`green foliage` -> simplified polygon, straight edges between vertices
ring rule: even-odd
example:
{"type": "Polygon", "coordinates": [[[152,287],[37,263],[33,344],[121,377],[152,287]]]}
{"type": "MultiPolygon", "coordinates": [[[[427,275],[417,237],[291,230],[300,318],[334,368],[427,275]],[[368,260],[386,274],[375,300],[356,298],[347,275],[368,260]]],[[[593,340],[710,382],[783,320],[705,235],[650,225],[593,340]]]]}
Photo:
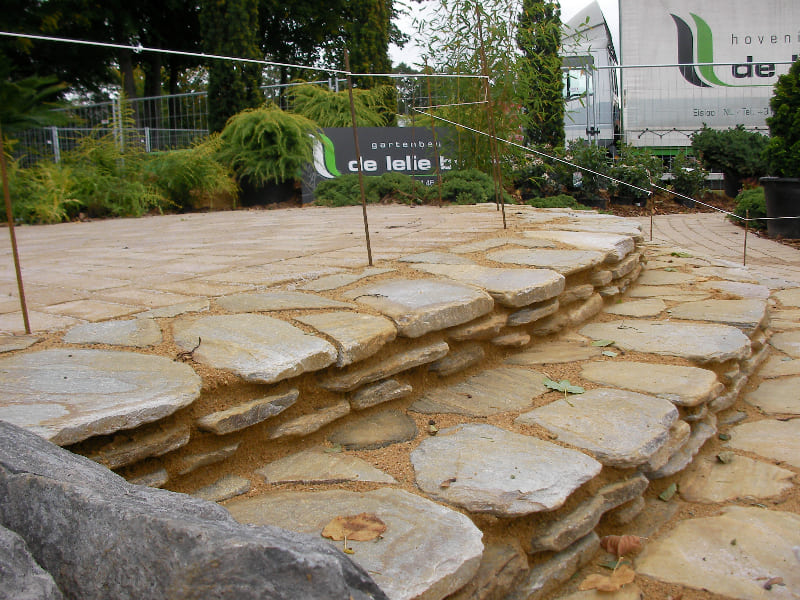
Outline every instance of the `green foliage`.
{"type": "MultiPolygon", "coordinates": [[[[756,219],[767,217],[764,188],[760,186],[752,188],[744,189],[736,196],[736,206],[733,212],[740,217],[746,218],[749,213],[749,218],[756,219]]],[[[761,229],[766,229],[766,221],[755,221],[750,223],[750,228],[761,229]]],[[[737,224],[742,224],[741,220],[730,217],[731,221],[737,224]]]]}
{"type": "Polygon", "coordinates": [[[615,179],[623,183],[609,182],[609,191],[619,198],[631,198],[635,200],[641,200],[647,198],[651,189],[651,182],[660,182],[664,168],[661,158],[652,154],[648,149],[625,145],[621,146],[618,161],[610,168],[610,175],[615,179]]]}
{"type": "Polygon", "coordinates": [[[316,124],[303,116],[285,112],[271,105],[263,108],[245,110],[230,118],[220,137],[220,146],[217,156],[222,163],[231,167],[240,181],[246,181],[256,187],[270,183],[279,183],[295,178],[313,157],[313,143],[319,129],[316,124]]]}
{"type": "Polygon", "coordinates": [[[608,183],[607,179],[594,173],[608,173],[610,165],[607,149],[582,139],[570,141],[568,152],[572,162],[580,166],[595,172],[581,171],[581,193],[587,197],[595,197],[600,189],[607,187],[608,183]]]}
{"type": "Polygon", "coordinates": [[[64,165],[43,161],[28,169],[11,168],[9,174],[11,186],[11,197],[15,200],[13,208],[14,218],[26,223],[40,223],[49,224],[61,222],[67,219],[82,203],[75,197],[75,183],[71,169],[64,165]]]}
{"type": "Polygon", "coordinates": [[[63,123],[66,119],[65,113],[52,111],[59,105],[51,101],[55,96],[65,89],[66,84],[60,83],[53,77],[30,77],[16,81],[9,80],[7,73],[3,73],[4,69],[0,69],[0,124],[5,136],[13,136],[28,128],[41,127],[63,123]]]}
{"type": "MultiPolygon", "coordinates": [[[[495,201],[495,183],[493,178],[478,169],[467,169],[465,170],[454,170],[445,172],[442,176],[442,200],[462,204],[472,204],[495,201]]],[[[504,202],[508,204],[513,203],[513,198],[503,189],[504,202]]],[[[433,189],[431,193],[437,193],[433,189]]]]}
{"type": "Polygon", "coordinates": [[[218,136],[213,136],[204,142],[187,149],[152,154],[148,155],[144,165],[146,175],[171,203],[180,210],[187,210],[199,205],[212,205],[215,198],[235,196],[238,191],[238,187],[230,169],[215,159],[221,144],[218,136]]]}
{"type": "MultiPolygon", "coordinates": [[[[287,95],[293,112],[313,121],[320,127],[352,127],[352,119],[348,91],[334,92],[328,89],[317,85],[305,84],[290,89],[287,95]]],[[[354,90],[354,104],[357,125],[363,127],[377,127],[387,125],[384,117],[377,108],[383,97],[384,86],[370,90],[354,90]]]]}
{"type": "MultiPolygon", "coordinates": [[[[349,49],[351,73],[374,73],[385,74],[391,72],[391,60],[388,53],[389,49],[392,6],[391,0],[350,0],[348,22],[345,28],[346,43],[349,49]]],[[[357,77],[356,82],[360,87],[371,88],[387,82],[385,78],[367,77],[357,77]]]]}
{"type": "Polygon", "coordinates": [[[685,152],[681,151],[673,159],[671,172],[672,176],[672,187],[675,192],[692,198],[696,198],[703,194],[706,189],[706,183],[707,172],[697,160],[693,157],[687,156],[685,152]]]}
{"type": "MultiPolygon", "coordinates": [[[[258,23],[258,0],[201,0],[200,21],[205,51],[212,54],[252,59],[257,59],[261,57],[257,39],[258,23]]],[[[230,117],[247,108],[253,108],[264,102],[260,90],[260,65],[211,59],[208,65],[209,72],[208,89],[209,115],[209,127],[212,132],[221,131],[230,117]]]]}
{"type": "Polygon", "coordinates": [[[547,175],[549,168],[543,161],[537,159],[526,163],[520,166],[513,172],[512,179],[514,186],[518,191],[523,200],[547,195],[551,187],[547,175]]]}
{"type": "Polygon", "coordinates": [[[559,4],[550,0],[523,0],[517,35],[518,43],[523,55],[518,64],[520,98],[524,111],[523,124],[527,143],[556,147],[564,145],[564,112],[565,108],[563,96],[562,61],[560,53],[562,30],[559,4]]]}
{"type": "Polygon", "coordinates": [[[525,204],[537,208],[569,208],[579,210],[590,210],[590,208],[580,203],[572,196],[565,194],[559,194],[559,195],[541,198],[535,198],[525,201],[525,204]]]}
{"type": "Polygon", "coordinates": [[[773,115],[767,119],[771,136],[764,152],[764,157],[768,165],[768,169],[771,174],[781,177],[800,177],[800,59],[791,66],[788,73],[779,77],[770,105],[773,115]]]}
{"type": "MultiPolygon", "coordinates": [[[[428,188],[413,181],[412,177],[399,173],[394,172],[376,176],[364,176],[365,198],[368,203],[389,202],[422,203],[427,196],[428,188]]],[[[351,206],[361,204],[361,199],[358,174],[347,174],[340,177],[320,182],[315,190],[315,204],[323,206],[351,206]]]]}
{"type": "Polygon", "coordinates": [[[746,131],[742,124],[727,130],[716,130],[706,127],[692,135],[692,146],[694,153],[698,155],[707,169],[721,172],[731,177],[746,178],[763,176],[766,172],[766,164],[762,156],[767,143],[767,137],[755,132],[746,131]]]}

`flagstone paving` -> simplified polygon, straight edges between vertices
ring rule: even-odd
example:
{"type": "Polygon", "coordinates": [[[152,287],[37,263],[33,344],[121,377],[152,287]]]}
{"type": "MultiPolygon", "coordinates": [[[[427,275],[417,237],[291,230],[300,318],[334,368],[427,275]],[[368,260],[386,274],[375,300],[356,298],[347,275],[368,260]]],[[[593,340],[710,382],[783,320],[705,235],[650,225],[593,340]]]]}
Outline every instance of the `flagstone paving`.
{"type": "MultiPolygon", "coordinates": [[[[379,266],[367,267],[364,251],[351,242],[363,230],[358,211],[284,212],[279,226],[263,227],[270,215],[255,213],[246,225],[225,213],[213,231],[202,232],[202,217],[188,215],[185,235],[164,237],[165,261],[152,258],[159,248],[133,255],[104,240],[107,232],[78,223],[100,266],[81,289],[62,290],[55,304],[38,304],[54,327],[72,331],[0,338],[0,418],[16,422],[107,465],[137,483],[174,489],[225,504],[238,520],[315,533],[335,516],[373,512],[389,526],[381,538],[346,545],[391,598],[474,600],[597,597],[576,589],[584,574],[597,571],[598,533],[632,533],[647,536],[644,553],[634,560],[638,580],[610,599],[662,582],[712,591],[731,597],[783,598],[797,583],[794,532],[768,548],[748,541],[800,530],[794,503],[784,503],[800,474],[797,409],[800,286],[771,269],[768,275],[646,241],[632,220],[580,211],[515,208],[508,234],[498,228],[493,204],[450,212],[381,206],[372,241],[379,266]],[[236,222],[246,253],[214,245],[220,231],[230,231],[236,222]],[[309,214],[335,220],[339,229],[309,229],[309,214]],[[733,507],[720,515],[721,504],[767,502],[771,509],[733,507]],[[200,239],[217,253],[209,257],[190,250],[200,239]],[[125,279],[126,272],[149,271],[146,284],[125,279]],[[703,518],[691,518],[694,502],[709,505],[703,518]],[[655,500],[673,484],[680,484],[671,500],[655,500]],[[544,386],[545,376],[561,381],[561,392],[544,386]],[[763,591],[764,581],[780,576],[785,582],[763,591]],[[436,215],[438,225],[429,228],[418,215],[436,215]],[[96,344],[121,346],[116,350],[82,349],[96,344]],[[682,523],[660,530],[677,513],[682,523]]],[[[136,232],[123,243],[137,249],[147,238],[136,232]]],[[[77,287],[83,276],[73,273],[61,283],[77,287]]],[[[75,256],[52,264],[67,270],[75,256]]],[[[40,240],[40,246],[52,252],[53,240],[40,240]]],[[[0,314],[0,329],[14,316],[0,314]]],[[[14,289],[0,278],[0,292],[14,289]]]]}

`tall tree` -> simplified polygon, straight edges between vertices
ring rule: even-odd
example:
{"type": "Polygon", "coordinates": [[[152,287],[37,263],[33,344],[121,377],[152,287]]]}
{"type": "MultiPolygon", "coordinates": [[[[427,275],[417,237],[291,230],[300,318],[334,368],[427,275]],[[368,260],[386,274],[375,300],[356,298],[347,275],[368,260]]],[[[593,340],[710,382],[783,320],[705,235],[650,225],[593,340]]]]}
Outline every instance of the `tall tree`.
{"type": "MultiPolygon", "coordinates": [[[[200,21],[205,49],[209,53],[251,59],[260,57],[257,35],[258,27],[258,0],[203,0],[201,4],[200,21]]],[[[259,88],[261,79],[261,65],[217,59],[211,59],[209,66],[208,98],[209,102],[209,127],[211,131],[221,131],[230,117],[246,108],[259,106],[264,101],[259,88]]]]}
{"type": "Polygon", "coordinates": [[[523,123],[525,139],[528,143],[553,146],[564,145],[564,104],[560,49],[561,45],[561,31],[560,6],[555,0],[523,0],[518,24],[517,41],[523,55],[518,62],[520,104],[524,107],[523,123]]]}
{"type": "MultiPolygon", "coordinates": [[[[392,4],[391,0],[351,0],[349,7],[349,22],[346,29],[346,42],[350,55],[351,70],[356,73],[371,73],[386,74],[391,72],[391,60],[388,53],[391,34],[391,26],[392,4]]],[[[357,82],[361,87],[370,88],[383,84],[389,83],[388,78],[360,77],[357,82]]]]}

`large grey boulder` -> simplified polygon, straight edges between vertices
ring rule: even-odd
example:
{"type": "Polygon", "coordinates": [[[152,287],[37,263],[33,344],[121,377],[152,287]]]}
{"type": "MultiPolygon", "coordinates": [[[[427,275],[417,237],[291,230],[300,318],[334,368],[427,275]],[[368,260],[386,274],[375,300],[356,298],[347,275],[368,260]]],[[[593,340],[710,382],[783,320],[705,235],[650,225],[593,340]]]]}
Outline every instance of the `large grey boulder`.
{"type": "Polygon", "coordinates": [[[191,598],[220,599],[358,599],[387,598],[365,572],[337,550],[316,537],[286,531],[275,527],[247,527],[235,522],[224,508],[209,502],[176,493],[133,485],[98,464],[60,449],[37,436],[7,423],[0,424],[0,524],[22,535],[36,561],[51,574],[66,597],[85,599],[174,599],[191,598]]]}
{"type": "Polygon", "coordinates": [[[57,587],[51,575],[42,569],[31,555],[24,540],[13,531],[0,527],[0,586],[0,598],[11,600],[62,600],[63,596],[57,587]]]}

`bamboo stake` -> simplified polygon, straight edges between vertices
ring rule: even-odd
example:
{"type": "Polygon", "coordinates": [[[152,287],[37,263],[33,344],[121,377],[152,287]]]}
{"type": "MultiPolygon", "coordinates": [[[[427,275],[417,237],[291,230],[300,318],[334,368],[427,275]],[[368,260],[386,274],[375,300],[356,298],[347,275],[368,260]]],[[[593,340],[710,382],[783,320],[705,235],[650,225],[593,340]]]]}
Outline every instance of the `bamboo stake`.
{"type": "Polygon", "coordinates": [[[24,326],[26,334],[30,334],[31,331],[25,296],[20,263],[14,225],[13,214],[8,181],[8,176],[2,130],[0,127],[0,169],[2,176],[2,182],[9,233],[16,273],[21,308],[24,326]]]}
{"type": "Polygon", "coordinates": [[[362,209],[369,266],[373,266],[367,211],[365,188],[363,179],[362,160],[359,143],[358,132],[354,101],[352,79],[350,68],[349,53],[346,47],[344,53],[345,68],[347,72],[346,76],[348,88],[352,125],[357,163],[359,184],[362,203],[362,209]]]}
{"type": "Polygon", "coordinates": [[[744,237],[743,256],[743,266],[746,266],[747,243],[747,239],[749,227],[749,209],[746,209],[745,222],[745,233],[744,237]]]}
{"type": "MultiPolygon", "coordinates": [[[[434,158],[436,162],[436,170],[438,193],[438,207],[442,208],[442,187],[441,164],[441,160],[438,146],[438,142],[435,124],[435,119],[431,118],[431,128],[434,146],[434,158]]],[[[426,77],[427,82],[428,104],[432,116],[433,114],[433,106],[431,88],[431,77],[426,77]]],[[[427,57],[425,63],[425,72],[428,73],[427,57]]]]}

